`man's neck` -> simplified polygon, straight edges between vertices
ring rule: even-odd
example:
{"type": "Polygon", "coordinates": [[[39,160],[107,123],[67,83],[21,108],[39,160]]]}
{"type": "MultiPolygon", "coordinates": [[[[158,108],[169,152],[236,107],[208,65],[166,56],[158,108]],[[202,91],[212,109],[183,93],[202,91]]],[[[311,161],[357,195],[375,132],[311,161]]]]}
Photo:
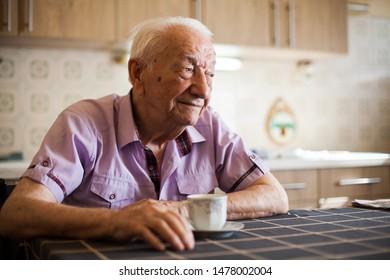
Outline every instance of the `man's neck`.
{"type": "Polygon", "coordinates": [[[156,148],[164,146],[168,141],[176,139],[181,133],[185,130],[186,126],[171,125],[169,122],[155,116],[151,113],[148,112],[147,108],[138,108],[132,101],[133,112],[133,116],[135,124],[137,128],[140,139],[143,144],[148,147],[156,147],[156,148]]]}

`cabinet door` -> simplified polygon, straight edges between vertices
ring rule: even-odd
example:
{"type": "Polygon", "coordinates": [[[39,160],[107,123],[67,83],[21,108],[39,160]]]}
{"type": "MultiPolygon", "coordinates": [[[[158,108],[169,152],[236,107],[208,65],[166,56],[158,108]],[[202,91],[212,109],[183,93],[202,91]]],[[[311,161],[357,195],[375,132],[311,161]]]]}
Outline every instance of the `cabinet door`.
{"type": "Polygon", "coordinates": [[[299,208],[303,208],[310,209],[317,208],[318,194],[317,170],[291,170],[287,171],[272,171],[272,173],[279,181],[285,189],[289,199],[289,209],[299,208]]]}
{"type": "Polygon", "coordinates": [[[300,49],[343,53],[347,52],[347,15],[346,0],[283,0],[287,7],[288,33],[287,43],[290,47],[300,49]]]}
{"type": "Polygon", "coordinates": [[[152,0],[118,0],[118,38],[120,42],[128,39],[130,30],[137,24],[145,20],[157,17],[166,16],[176,16],[195,17],[195,2],[192,0],[158,0],[160,1],[152,0]]]}
{"type": "Polygon", "coordinates": [[[17,14],[18,8],[18,0],[0,0],[0,35],[11,36],[16,36],[17,34],[17,23],[18,23],[17,19],[18,13],[17,14]]]}
{"type": "Polygon", "coordinates": [[[115,1],[101,0],[31,0],[23,0],[19,2],[19,33],[23,36],[29,36],[50,38],[73,39],[115,40],[115,1]]]}
{"type": "Polygon", "coordinates": [[[331,169],[322,169],[320,175],[321,179],[320,198],[339,197],[348,197],[350,201],[356,198],[361,198],[372,199],[388,197],[390,193],[389,184],[390,176],[388,167],[382,167],[347,168],[331,169]]]}
{"type": "Polygon", "coordinates": [[[251,46],[269,46],[273,45],[274,35],[274,20],[273,1],[265,0],[202,0],[201,15],[201,20],[205,25],[209,27],[214,34],[215,42],[222,44],[233,44],[251,46]]]}

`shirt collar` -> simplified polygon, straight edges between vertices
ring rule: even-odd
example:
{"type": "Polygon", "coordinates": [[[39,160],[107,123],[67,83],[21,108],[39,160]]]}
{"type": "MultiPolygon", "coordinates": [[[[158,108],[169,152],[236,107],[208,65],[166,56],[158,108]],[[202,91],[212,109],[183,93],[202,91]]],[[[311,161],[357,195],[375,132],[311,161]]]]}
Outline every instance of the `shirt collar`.
{"type": "Polygon", "coordinates": [[[127,95],[122,97],[116,107],[117,112],[118,124],[118,147],[121,148],[126,145],[130,143],[136,141],[140,141],[137,135],[137,131],[133,116],[131,101],[131,90],[127,95]]]}

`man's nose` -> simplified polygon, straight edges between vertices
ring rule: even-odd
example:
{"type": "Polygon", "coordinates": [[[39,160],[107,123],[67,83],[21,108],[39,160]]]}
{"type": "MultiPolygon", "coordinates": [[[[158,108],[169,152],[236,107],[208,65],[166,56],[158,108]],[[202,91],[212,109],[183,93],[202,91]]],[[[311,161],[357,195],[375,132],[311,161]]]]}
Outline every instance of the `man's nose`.
{"type": "Polygon", "coordinates": [[[211,91],[211,85],[212,87],[211,81],[211,77],[208,77],[207,74],[202,71],[196,71],[192,77],[191,94],[197,95],[200,98],[205,99],[209,98],[211,91]]]}

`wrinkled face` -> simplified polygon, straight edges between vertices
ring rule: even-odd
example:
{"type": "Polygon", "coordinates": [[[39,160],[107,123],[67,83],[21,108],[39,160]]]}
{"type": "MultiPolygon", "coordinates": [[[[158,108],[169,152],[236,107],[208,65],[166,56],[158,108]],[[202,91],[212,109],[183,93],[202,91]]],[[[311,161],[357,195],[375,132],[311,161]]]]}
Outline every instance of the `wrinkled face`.
{"type": "Polygon", "coordinates": [[[151,106],[152,113],[164,122],[168,121],[175,125],[192,125],[196,123],[203,110],[209,104],[212,87],[212,80],[214,75],[215,57],[215,53],[212,45],[210,41],[199,34],[189,33],[184,29],[174,29],[168,31],[167,38],[169,43],[169,47],[159,54],[154,61],[152,66],[151,71],[146,70],[142,71],[141,77],[143,84],[144,97],[147,98],[148,106],[151,106]]]}

